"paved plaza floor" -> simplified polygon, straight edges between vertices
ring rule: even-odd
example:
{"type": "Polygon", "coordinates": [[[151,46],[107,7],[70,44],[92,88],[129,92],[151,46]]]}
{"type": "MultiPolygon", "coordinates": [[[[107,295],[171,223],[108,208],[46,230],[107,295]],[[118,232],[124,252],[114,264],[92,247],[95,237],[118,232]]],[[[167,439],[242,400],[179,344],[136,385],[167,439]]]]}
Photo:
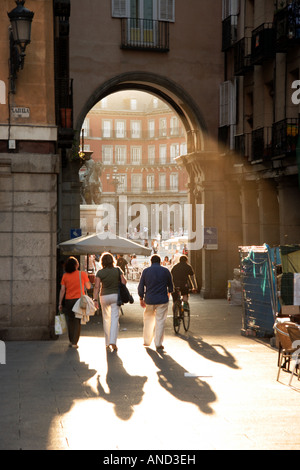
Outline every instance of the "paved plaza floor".
{"type": "Polygon", "coordinates": [[[134,292],[135,304],[123,306],[124,314],[120,318],[120,329],[117,353],[106,353],[101,317],[95,316],[83,327],[78,350],[69,348],[66,334],[55,341],[6,342],[6,364],[0,365],[0,450],[100,450],[106,455],[129,451],[182,451],[188,454],[195,450],[300,450],[300,429],[298,416],[300,383],[294,378],[292,387],[288,387],[289,373],[281,371],[280,383],[276,381],[278,352],[266,340],[241,336],[242,309],[238,306],[230,306],[226,300],[204,300],[198,295],[191,296],[191,325],[188,334],[182,330],[177,336],[173,331],[170,305],[165,334],[165,354],[157,353],[153,345],[148,349],[143,346],[142,332],[143,326],[142,311],[137,300],[136,283],[130,283],[130,289],[134,292]]]}

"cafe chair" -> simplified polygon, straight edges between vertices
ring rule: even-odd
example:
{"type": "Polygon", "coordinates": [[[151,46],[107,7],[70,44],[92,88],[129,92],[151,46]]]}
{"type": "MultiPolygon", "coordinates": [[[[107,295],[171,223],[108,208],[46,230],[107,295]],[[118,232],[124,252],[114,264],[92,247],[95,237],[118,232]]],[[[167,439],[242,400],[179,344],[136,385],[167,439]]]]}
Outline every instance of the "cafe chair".
{"type": "Polygon", "coordinates": [[[295,360],[294,361],[294,366],[291,375],[289,383],[289,387],[291,385],[294,374],[297,369],[298,381],[300,377],[300,369],[299,365],[300,357],[300,330],[298,326],[287,325],[289,326],[287,326],[288,334],[289,334],[292,345],[293,351],[291,359],[295,360]]]}
{"type": "Polygon", "coordinates": [[[295,350],[293,347],[289,332],[288,333],[288,328],[293,326],[297,327],[297,325],[291,322],[278,322],[275,326],[277,341],[278,339],[278,366],[277,381],[279,380],[280,372],[283,367],[288,371],[289,371],[291,359],[292,355],[295,350]],[[285,361],[283,365],[283,360],[285,361]]]}

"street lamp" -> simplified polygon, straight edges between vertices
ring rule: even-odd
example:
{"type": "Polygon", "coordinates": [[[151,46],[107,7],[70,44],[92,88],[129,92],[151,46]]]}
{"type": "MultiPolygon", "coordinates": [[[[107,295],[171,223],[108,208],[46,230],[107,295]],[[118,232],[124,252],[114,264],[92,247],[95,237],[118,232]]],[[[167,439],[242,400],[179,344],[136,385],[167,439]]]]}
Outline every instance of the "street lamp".
{"type": "Polygon", "coordinates": [[[11,23],[10,28],[10,90],[13,95],[16,91],[15,86],[15,81],[17,78],[17,72],[24,67],[25,53],[26,48],[31,40],[31,25],[34,13],[24,7],[25,0],[16,0],[17,5],[11,12],[7,13],[11,23]]]}

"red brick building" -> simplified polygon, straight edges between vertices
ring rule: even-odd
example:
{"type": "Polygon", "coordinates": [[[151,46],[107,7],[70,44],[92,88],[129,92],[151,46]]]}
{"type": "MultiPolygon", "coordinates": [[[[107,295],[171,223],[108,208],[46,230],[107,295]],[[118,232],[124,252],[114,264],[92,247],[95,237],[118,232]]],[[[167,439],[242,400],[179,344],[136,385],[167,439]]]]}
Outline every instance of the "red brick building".
{"type": "MultiPolygon", "coordinates": [[[[91,157],[93,161],[102,163],[101,184],[101,197],[95,201],[82,199],[81,213],[86,212],[90,203],[110,203],[116,206],[118,201],[117,195],[127,196],[128,205],[142,202],[148,209],[150,218],[150,208],[152,204],[166,203],[170,205],[187,203],[187,173],[183,166],[177,165],[176,158],[182,154],[186,154],[186,137],[184,129],[179,118],[169,106],[152,94],[136,91],[124,91],[113,94],[100,101],[87,115],[82,128],[84,152],[92,152],[91,157]]],[[[94,230],[97,221],[94,216],[92,226],[85,227],[83,222],[83,230],[94,230]]],[[[86,173],[85,164],[80,171],[81,181],[86,173]]]]}

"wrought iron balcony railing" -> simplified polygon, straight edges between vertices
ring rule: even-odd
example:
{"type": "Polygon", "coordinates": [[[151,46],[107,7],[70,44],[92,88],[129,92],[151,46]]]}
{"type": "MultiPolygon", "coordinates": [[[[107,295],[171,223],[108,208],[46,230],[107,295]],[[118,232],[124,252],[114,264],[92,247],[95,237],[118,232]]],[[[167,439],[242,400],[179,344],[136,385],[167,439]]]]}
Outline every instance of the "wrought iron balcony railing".
{"type": "Polygon", "coordinates": [[[227,50],[234,45],[237,40],[237,16],[235,15],[231,15],[224,19],[222,23],[222,51],[226,51],[227,50]]]}
{"type": "Polygon", "coordinates": [[[253,65],[258,65],[262,64],[264,60],[272,58],[275,56],[275,30],[272,23],[265,23],[256,28],[252,33],[251,56],[253,65]]]}
{"type": "Polygon", "coordinates": [[[122,18],[121,25],[121,49],[148,50],[161,52],[165,52],[169,51],[169,22],[153,20],[133,18],[122,18]]]}
{"type": "Polygon", "coordinates": [[[273,154],[272,149],[272,127],[263,127],[252,131],[252,143],[251,161],[264,160],[271,158],[273,154]]]}
{"type": "Polygon", "coordinates": [[[252,134],[250,133],[243,133],[245,134],[236,135],[235,138],[235,152],[241,156],[241,157],[245,157],[248,161],[252,159],[252,134]]]}
{"type": "Polygon", "coordinates": [[[234,71],[235,75],[244,75],[248,70],[252,68],[251,57],[251,38],[244,37],[235,44],[234,49],[234,71]]]}
{"type": "Polygon", "coordinates": [[[274,22],[276,33],[276,48],[277,52],[285,52],[288,46],[300,44],[300,0],[286,0],[284,8],[278,8],[274,16],[274,22]]]}
{"type": "Polygon", "coordinates": [[[295,154],[299,135],[299,118],[288,118],[277,122],[273,124],[273,155],[276,156],[283,155],[287,156],[288,155],[295,154]]]}

